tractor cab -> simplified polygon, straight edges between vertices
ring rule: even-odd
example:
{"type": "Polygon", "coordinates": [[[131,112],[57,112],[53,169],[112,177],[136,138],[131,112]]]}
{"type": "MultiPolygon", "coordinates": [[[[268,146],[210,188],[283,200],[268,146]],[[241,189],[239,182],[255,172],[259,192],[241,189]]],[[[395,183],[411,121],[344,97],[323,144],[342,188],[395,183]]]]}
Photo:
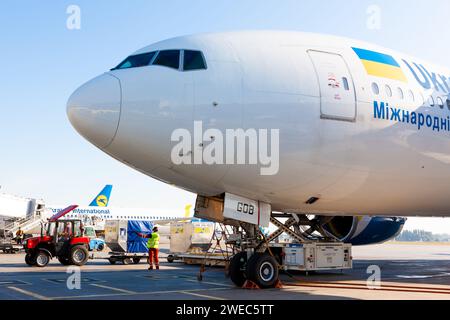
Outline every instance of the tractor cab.
{"type": "Polygon", "coordinates": [[[66,248],[68,246],[75,242],[79,241],[79,238],[83,236],[83,226],[81,220],[57,220],[59,221],[51,222],[47,223],[46,230],[46,235],[52,238],[52,240],[55,244],[55,249],[57,253],[63,252],[66,248]]]}
{"type": "Polygon", "coordinates": [[[49,263],[52,258],[56,257],[62,265],[74,265],[81,266],[85,264],[89,257],[89,238],[83,235],[84,232],[81,220],[60,220],[64,215],[74,210],[78,206],[72,206],[63,210],[51,218],[41,230],[41,237],[27,239],[24,244],[26,252],[25,262],[31,266],[45,267],[49,263]]]}

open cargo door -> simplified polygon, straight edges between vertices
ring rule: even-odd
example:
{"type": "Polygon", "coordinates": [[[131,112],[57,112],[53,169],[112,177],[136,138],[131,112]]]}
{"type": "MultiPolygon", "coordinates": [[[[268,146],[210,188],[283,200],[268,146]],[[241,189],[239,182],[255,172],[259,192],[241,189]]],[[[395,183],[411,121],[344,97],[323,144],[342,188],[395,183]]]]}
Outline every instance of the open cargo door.
{"type": "Polygon", "coordinates": [[[77,208],[78,208],[78,205],[72,205],[60,211],[54,215],[49,219],[49,222],[54,222],[63,217],[77,208]]]}

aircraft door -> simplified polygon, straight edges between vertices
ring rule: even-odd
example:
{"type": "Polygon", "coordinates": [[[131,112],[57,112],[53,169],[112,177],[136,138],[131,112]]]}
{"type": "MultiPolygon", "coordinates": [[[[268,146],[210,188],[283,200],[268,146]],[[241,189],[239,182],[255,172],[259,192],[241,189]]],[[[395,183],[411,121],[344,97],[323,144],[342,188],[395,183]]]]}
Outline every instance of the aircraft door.
{"type": "Polygon", "coordinates": [[[354,83],[349,69],[344,59],[341,55],[332,53],[310,50],[308,52],[315,68],[320,89],[321,103],[321,118],[326,119],[349,121],[356,121],[356,97],[354,83]]]}

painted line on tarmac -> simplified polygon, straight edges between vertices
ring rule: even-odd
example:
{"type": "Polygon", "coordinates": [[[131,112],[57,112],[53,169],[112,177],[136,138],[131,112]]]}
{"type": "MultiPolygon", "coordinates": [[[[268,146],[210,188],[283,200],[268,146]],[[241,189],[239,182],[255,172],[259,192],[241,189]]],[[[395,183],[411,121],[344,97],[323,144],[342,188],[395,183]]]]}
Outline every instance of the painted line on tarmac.
{"type": "MultiPolygon", "coordinates": [[[[64,283],[65,284],[67,282],[68,278],[43,278],[42,280],[55,284],[60,284],[64,283]]],[[[97,279],[90,278],[86,278],[82,277],[80,281],[81,281],[82,284],[88,284],[96,282],[105,282],[105,281],[97,279]]]]}
{"type": "MultiPolygon", "coordinates": [[[[381,284],[382,288],[415,290],[430,290],[446,292],[450,293],[450,286],[444,286],[446,287],[436,285],[427,287],[424,285],[421,286],[416,284],[392,283],[388,283],[386,279],[381,284]]],[[[366,289],[368,288],[367,283],[349,282],[340,282],[342,281],[334,282],[313,281],[305,282],[301,280],[298,282],[285,282],[286,285],[292,284],[296,286],[297,285],[310,285],[339,286],[360,287],[366,289]]]]}
{"type": "Polygon", "coordinates": [[[123,293],[128,294],[135,294],[138,292],[123,289],[112,287],[104,285],[96,284],[91,284],[89,285],[101,288],[106,289],[123,293]]]}
{"type": "Polygon", "coordinates": [[[174,275],[168,276],[148,275],[143,275],[145,276],[137,276],[139,277],[143,277],[147,279],[156,280],[171,280],[176,279],[194,283],[198,283],[201,284],[201,283],[218,286],[225,287],[234,288],[234,286],[232,285],[214,282],[202,281],[198,281],[195,277],[189,276],[176,276],[174,275]]]}
{"type": "Polygon", "coordinates": [[[224,298],[222,298],[209,295],[205,295],[192,292],[181,291],[180,293],[197,297],[206,298],[212,300],[227,300],[224,298]]]}
{"type": "Polygon", "coordinates": [[[357,284],[323,283],[316,283],[312,282],[310,283],[284,283],[285,287],[310,288],[335,289],[359,290],[378,291],[395,292],[416,293],[435,294],[439,294],[450,295],[450,292],[446,289],[433,288],[419,287],[397,286],[381,286],[380,288],[372,289],[366,285],[361,284],[357,284]]]}
{"type": "Polygon", "coordinates": [[[192,276],[174,275],[152,275],[149,274],[145,275],[137,275],[137,277],[143,277],[147,279],[163,280],[174,279],[191,279],[195,278],[192,276]]]}
{"type": "Polygon", "coordinates": [[[7,287],[7,288],[12,290],[23,294],[34,298],[40,300],[52,300],[52,298],[47,297],[30,291],[15,287],[7,287]]]}
{"type": "Polygon", "coordinates": [[[186,280],[184,281],[191,282],[201,284],[203,283],[206,284],[214,285],[219,286],[231,288],[233,288],[236,286],[225,284],[213,282],[202,281],[194,280],[186,280]]]}
{"type": "Polygon", "coordinates": [[[0,286],[4,286],[19,285],[30,285],[30,283],[22,281],[23,280],[2,280],[4,281],[0,281],[0,286]]]}
{"type": "Polygon", "coordinates": [[[49,299],[56,300],[79,299],[96,298],[120,297],[129,297],[143,295],[150,295],[165,294],[178,293],[195,292],[216,291],[229,290],[229,288],[213,288],[209,289],[203,289],[181,290],[174,290],[160,291],[138,292],[131,294],[122,293],[102,294],[83,295],[77,296],[71,296],[53,297],[49,299]]]}

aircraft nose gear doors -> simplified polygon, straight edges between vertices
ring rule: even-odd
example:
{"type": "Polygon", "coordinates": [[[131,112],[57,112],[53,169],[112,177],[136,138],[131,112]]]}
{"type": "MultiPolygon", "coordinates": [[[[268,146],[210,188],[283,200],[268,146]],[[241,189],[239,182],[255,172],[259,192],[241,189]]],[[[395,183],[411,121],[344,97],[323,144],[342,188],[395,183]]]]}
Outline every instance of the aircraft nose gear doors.
{"type": "Polygon", "coordinates": [[[315,68],[320,89],[321,101],[321,118],[326,119],[349,121],[355,121],[356,117],[356,98],[354,85],[352,77],[348,67],[343,57],[337,54],[310,50],[308,52],[315,68]]]}

